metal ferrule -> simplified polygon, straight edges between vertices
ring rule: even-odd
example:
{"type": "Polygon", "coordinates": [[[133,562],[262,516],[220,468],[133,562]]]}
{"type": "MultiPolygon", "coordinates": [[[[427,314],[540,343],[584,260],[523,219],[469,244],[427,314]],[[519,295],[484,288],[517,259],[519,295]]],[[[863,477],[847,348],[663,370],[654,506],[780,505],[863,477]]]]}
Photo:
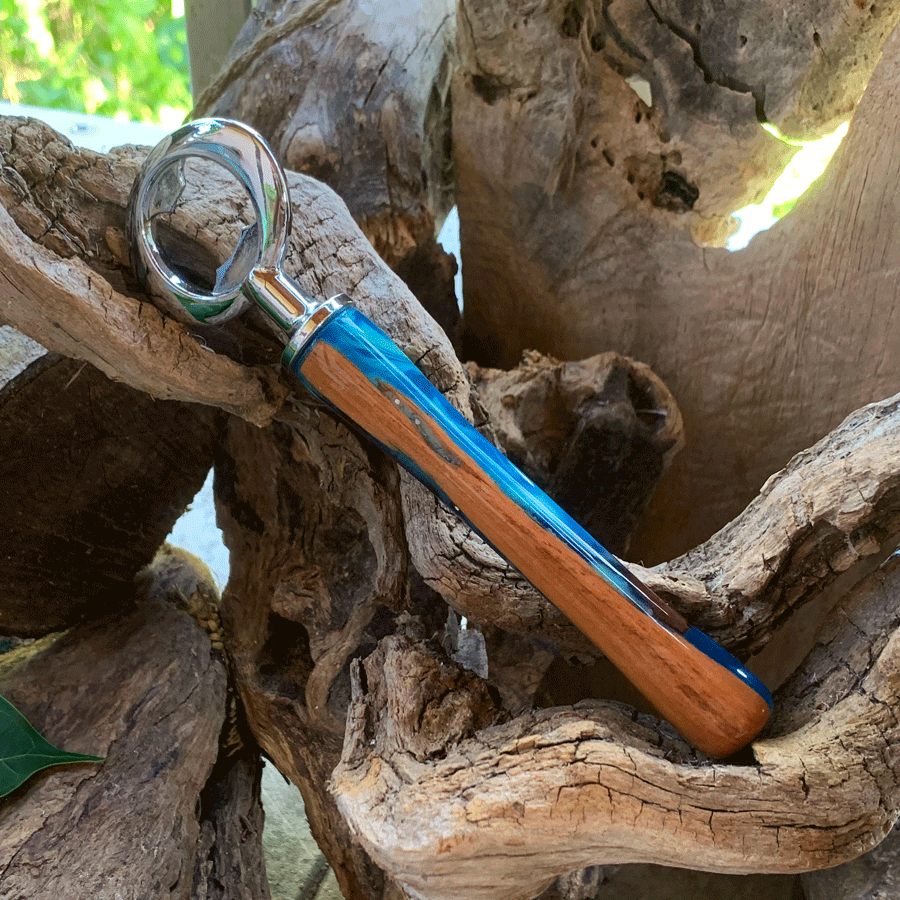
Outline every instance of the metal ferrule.
{"type": "Polygon", "coordinates": [[[252,299],[276,327],[287,343],[282,355],[282,363],[287,366],[313,337],[318,329],[334,314],[350,302],[350,298],[343,293],[325,300],[320,300],[308,294],[280,269],[255,269],[243,286],[244,293],[252,299]]]}
{"type": "Polygon", "coordinates": [[[326,319],[350,300],[344,294],[325,300],[320,300],[308,294],[281,269],[268,269],[256,268],[244,283],[242,290],[266,315],[290,346],[297,340],[304,344],[326,319]]]}
{"type": "Polygon", "coordinates": [[[309,309],[295,321],[294,330],[291,337],[282,354],[281,361],[284,366],[290,366],[296,357],[301,354],[315,336],[317,331],[329,321],[333,315],[352,303],[351,299],[345,294],[338,294],[326,300],[317,302],[315,306],[309,309]]]}

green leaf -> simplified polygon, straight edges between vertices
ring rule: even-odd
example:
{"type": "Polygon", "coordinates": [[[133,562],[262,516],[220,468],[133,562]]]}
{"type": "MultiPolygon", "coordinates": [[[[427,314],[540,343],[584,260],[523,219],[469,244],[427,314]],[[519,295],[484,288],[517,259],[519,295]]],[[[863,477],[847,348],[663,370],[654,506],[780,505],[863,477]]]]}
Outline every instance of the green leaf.
{"type": "Polygon", "coordinates": [[[100,762],[102,758],[59,750],[48,742],[9,701],[0,696],[0,797],[5,796],[17,788],[38,771],[56,765],[84,762],[100,762]]]}

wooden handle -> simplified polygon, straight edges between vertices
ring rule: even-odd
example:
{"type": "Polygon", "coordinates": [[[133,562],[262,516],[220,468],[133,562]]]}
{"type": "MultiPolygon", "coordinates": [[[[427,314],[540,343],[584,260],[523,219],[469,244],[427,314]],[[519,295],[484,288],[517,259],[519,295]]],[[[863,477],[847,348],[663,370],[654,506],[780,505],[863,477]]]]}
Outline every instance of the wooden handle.
{"type": "Polygon", "coordinates": [[[728,756],[748,743],[766,723],[773,707],[766,687],[731,655],[680,616],[637,579],[484,438],[442,396],[381,330],[350,306],[330,318],[288,366],[305,385],[374,440],[457,511],[573,622],[695,747],[714,757],[728,756]]]}

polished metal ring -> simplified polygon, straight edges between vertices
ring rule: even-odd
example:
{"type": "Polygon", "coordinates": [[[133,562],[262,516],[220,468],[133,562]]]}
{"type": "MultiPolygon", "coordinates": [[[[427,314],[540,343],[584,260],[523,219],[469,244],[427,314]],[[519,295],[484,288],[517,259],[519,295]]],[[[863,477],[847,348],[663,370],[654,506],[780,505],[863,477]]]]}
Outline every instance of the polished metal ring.
{"type": "Polygon", "coordinates": [[[201,119],[182,126],[150,152],[136,180],[129,206],[128,225],[136,270],[151,292],[165,300],[174,314],[184,321],[217,324],[241,313],[252,302],[241,290],[253,271],[279,270],[283,258],[291,223],[291,214],[284,174],[268,145],[258,133],[244,124],[224,119],[201,119]],[[160,214],[172,212],[185,190],[184,161],[191,157],[204,158],[224,167],[245,187],[255,210],[256,220],[244,229],[232,255],[216,272],[215,284],[209,290],[194,283],[186,273],[172,268],[158,245],[154,232],[154,218],[160,214]]]}

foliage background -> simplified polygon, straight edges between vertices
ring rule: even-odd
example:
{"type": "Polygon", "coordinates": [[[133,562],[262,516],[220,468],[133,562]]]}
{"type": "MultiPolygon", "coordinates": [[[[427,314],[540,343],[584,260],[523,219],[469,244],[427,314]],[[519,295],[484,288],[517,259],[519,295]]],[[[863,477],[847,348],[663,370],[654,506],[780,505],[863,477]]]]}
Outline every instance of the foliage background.
{"type": "Polygon", "coordinates": [[[180,0],[0,0],[0,98],[13,103],[101,115],[124,120],[151,122],[174,126],[183,121],[191,108],[184,8],[180,0]]]}

